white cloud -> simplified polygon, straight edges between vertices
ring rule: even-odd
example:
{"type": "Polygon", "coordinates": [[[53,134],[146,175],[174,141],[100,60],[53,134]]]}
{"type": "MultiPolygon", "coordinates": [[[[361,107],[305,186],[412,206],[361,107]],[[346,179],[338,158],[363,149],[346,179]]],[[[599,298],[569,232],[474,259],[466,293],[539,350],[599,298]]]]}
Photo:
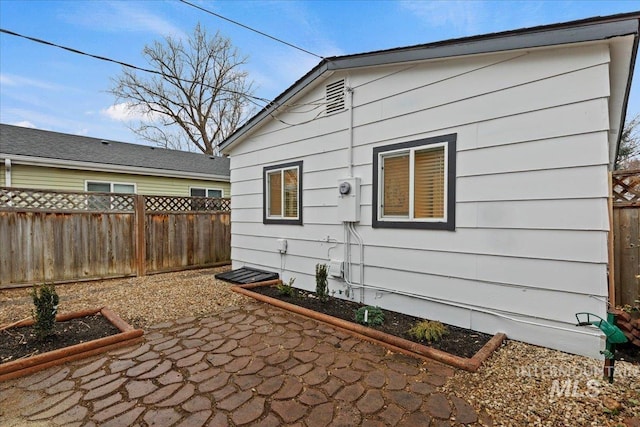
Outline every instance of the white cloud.
{"type": "Polygon", "coordinates": [[[137,2],[110,1],[106,2],[92,2],[90,9],[83,3],[75,10],[64,17],[67,21],[74,24],[79,24],[86,27],[114,32],[151,32],[163,36],[184,37],[186,33],[169,21],[156,14],[150,9],[144,6],[154,4],[154,2],[137,2]]]}
{"type": "MultiPolygon", "coordinates": [[[[290,28],[286,29],[280,28],[278,32],[288,41],[315,54],[325,57],[344,55],[344,51],[338,45],[329,25],[310,11],[308,5],[303,2],[293,2],[285,1],[281,2],[270,3],[270,6],[279,7],[282,15],[286,17],[285,21],[295,23],[290,28]]],[[[314,58],[310,55],[304,54],[313,59],[311,62],[315,65],[321,58],[314,58]]]]}
{"type": "Polygon", "coordinates": [[[486,6],[484,1],[465,1],[461,0],[441,1],[422,1],[408,0],[399,3],[406,9],[425,22],[428,26],[453,28],[461,35],[471,35],[477,33],[481,22],[485,21],[486,15],[486,6]]]}
{"type": "Polygon", "coordinates": [[[62,86],[39,80],[26,78],[26,77],[2,73],[0,76],[0,85],[10,86],[15,87],[30,87],[47,90],[57,91],[64,90],[62,86]]]}
{"type": "Polygon", "coordinates": [[[22,121],[14,123],[13,124],[13,125],[23,127],[37,129],[37,128],[34,124],[29,121],[22,121]]]}
{"type": "MultiPolygon", "coordinates": [[[[95,126],[95,121],[88,123],[72,119],[68,119],[62,116],[56,115],[51,115],[33,110],[25,109],[9,108],[3,111],[3,116],[7,117],[6,122],[18,126],[30,128],[47,130],[66,133],[81,135],[85,136],[91,134],[91,128],[95,126]]],[[[107,134],[101,137],[109,137],[107,134]]],[[[110,129],[115,128],[111,125],[110,129]]]]}
{"type": "Polygon", "coordinates": [[[113,120],[122,122],[135,121],[141,121],[150,122],[155,121],[158,117],[158,113],[145,113],[141,107],[133,107],[130,103],[125,102],[116,104],[100,111],[101,114],[113,120]]]}

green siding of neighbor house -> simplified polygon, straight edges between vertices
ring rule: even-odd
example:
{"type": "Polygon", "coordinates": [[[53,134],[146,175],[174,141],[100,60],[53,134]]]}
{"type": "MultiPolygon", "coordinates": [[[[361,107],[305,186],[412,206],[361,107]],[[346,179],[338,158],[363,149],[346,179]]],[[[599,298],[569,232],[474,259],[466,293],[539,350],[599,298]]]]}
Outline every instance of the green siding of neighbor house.
{"type": "MultiPolygon", "coordinates": [[[[136,193],[151,195],[190,196],[190,187],[223,189],[223,197],[230,197],[230,182],[196,179],[191,179],[118,173],[104,172],[33,166],[13,164],[12,169],[12,186],[20,188],[30,188],[69,191],[85,191],[85,181],[101,181],[121,183],[131,183],[136,184],[136,193]]],[[[5,185],[4,165],[0,170],[0,187],[5,185]]]]}

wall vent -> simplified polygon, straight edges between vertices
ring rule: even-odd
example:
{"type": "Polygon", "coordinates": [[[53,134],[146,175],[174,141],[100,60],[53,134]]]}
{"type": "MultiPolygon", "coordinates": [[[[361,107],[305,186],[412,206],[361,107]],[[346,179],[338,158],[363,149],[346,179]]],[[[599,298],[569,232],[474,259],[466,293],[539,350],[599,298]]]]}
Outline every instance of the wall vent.
{"type": "Polygon", "coordinates": [[[345,106],[345,83],[344,79],[326,85],[326,114],[330,114],[344,110],[345,106]]]}

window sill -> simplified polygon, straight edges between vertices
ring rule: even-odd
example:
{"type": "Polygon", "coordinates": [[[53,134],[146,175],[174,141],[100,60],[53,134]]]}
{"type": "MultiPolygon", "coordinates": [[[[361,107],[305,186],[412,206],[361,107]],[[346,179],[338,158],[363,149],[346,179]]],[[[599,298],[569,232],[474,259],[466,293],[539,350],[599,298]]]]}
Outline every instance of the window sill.
{"type": "Polygon", "coordinates": [[[440,230],[455,231],[455,225],[454,221],[442,222],[407,221],[380,220],[374,219],[372,223],[372,228],[414,229],[423,229],[440,230]]]}
{"type": "Polygon", "coordinates": [[[264,218],[263,220],[263,224],[270,224],[291,225],[303,225],[302,220],[303,219],[282,219],[268,218],[264,218]]]}

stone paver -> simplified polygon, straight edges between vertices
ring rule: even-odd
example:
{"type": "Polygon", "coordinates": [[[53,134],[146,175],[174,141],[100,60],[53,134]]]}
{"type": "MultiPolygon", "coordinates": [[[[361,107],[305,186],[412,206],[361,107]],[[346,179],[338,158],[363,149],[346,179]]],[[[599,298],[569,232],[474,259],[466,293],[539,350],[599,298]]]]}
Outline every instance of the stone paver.
{"type": "Polygon", "coordinates": [[[0,426],[5,416],[16,425],[45,421],[52,425],[79,426],[225,426],[230,425],[319,427],[345,425],[389,426],[448,425],[488,425],[490,421],[485,414],[479,415],[464,399],[443,393],[439,388],[455,370],[436,362],[422,360],[390,352],[386,348],[364,341],[320,323],[261,303],[256,303],[241,307],[230,308],[204,319],[187,318],[150,327],[143,343],[127,349],[121,349],[0,384],[0,426]]]}

